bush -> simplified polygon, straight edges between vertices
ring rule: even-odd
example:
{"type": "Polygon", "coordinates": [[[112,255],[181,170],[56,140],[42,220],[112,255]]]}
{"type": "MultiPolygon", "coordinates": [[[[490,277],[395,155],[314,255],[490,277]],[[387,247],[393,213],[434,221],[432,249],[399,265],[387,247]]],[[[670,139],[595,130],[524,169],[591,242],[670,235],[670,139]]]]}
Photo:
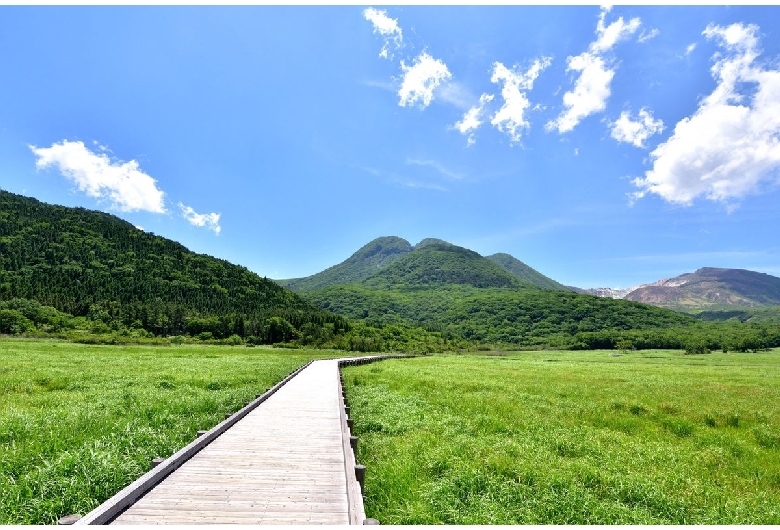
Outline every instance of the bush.
{"type": "Polygon", "coordinates": [[[7,334],[21,334],[33,328],[34,324],[20,312],[12,309],[2,309],[0,312],[0,333],[7,334]]]}
{"type": "Polygon", "coordinates": [[[684,346],[685,353],[688,355],[697,354],[709,354],[710,352],[706,342],[702,339],[691,339],[686,342],[684,346]]]}

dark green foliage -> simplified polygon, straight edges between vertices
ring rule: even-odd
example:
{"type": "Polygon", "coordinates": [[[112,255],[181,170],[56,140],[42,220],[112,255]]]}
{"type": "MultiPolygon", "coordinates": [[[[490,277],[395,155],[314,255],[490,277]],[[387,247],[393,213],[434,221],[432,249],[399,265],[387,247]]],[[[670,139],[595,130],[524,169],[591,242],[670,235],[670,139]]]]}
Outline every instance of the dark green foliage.
{"type": "Polygon", "coordinates": [[[10,309],[0,309],[0,333],[7,334],[21,334],[33,327],[33,323],[18,311],[10,309]]]}
{"type": "Polygon", "coordinates": [[[543,275],[519,260],[508,254],[504,253],[499,253],[485,257],[489,260],[504,268],[520,280],[530,283],[538,287],[555,290],[568,291],[572,290],[565,286],[543,275]]]}
{"type": "MultiPolygon", "coordinates": [[[[278,317],[297,327],[309,322],[318,327],[330,322],[339,333],[349,327],[343,318],[318,310],[293,293],[239,266],[205,255],[195,254],[176,242],[141,231],[114,216],[84,209],[48,205],[34,199],[0,191],[0,301],[21,300],[18,304],[38,304],[94,322],[92,331],[101,333],[120,328],[141,329],[156,335],[173,335],[209,333],[216,338],[254,334],[258,337],[268,318],[278,317]]],[[[15,330],[27,325],[17,318],[15,330]]],[[[57,322],[45,322],[53,327],[57,322]]]]}
{"type": "Polygon", "coordinates": [[[733,321],[757,323],[766,322],[780,323],[780,306],[776,306],[753,308],[742,308],[726,307],[724,306],[717,309],[710,309],[692,314],[698,319],[705,321],[733,321]]]}
{"type": "Polygon", "coordinates": [[[652,330],[663,327],[679,327],[695,324],[694,318],[667,310],[632,302],[580,295],[575,293],[537,289],[479,288],[467,286],[443,286],[425,289],[417,288],[376,290],[357,285],[335,286],[306,294],[306,298],[325,309],[331,310],[352,320],[363,320],[374,325],[409,323],[440,332],[446,337],[455,337],[487,343],[505,343],[521,345],[540,345],[554,343],[560,346],[574,347],[579,343],[588,348],[614,348],[624,330],[652,330]],[[596,332],[603,332],[609,335],[587,336],[596,332]]]}

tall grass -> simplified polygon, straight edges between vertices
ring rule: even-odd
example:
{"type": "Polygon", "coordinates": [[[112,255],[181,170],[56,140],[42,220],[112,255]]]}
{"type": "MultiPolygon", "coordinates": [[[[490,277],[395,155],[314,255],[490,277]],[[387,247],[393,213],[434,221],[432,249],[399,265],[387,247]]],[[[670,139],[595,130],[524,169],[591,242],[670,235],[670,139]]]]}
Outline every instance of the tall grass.
{"type": "Polygon", "coordinates": [[[492,356],[443,356],[396,360],[345,369],[344,375],[359,446],[359,461],[367,467],[365,504],[368,516],[389,524],[780,524],[780,350],[759,354],[715,354],[692,357],[669,351],[632,353],[617,357],[614,352],[534,352],[492,356]]]}
{"type": "Polygon", "coordinates": [[[85,514],[150,469],[151,458],[169,456],[194,439],[197,431],[208,429],[305,362],[315,357],[333,356],[333,352],[216,346],[93,346],[41,340],[0,340],[0,524],[54,524],[60,516],[74,513],[85,514]]]}

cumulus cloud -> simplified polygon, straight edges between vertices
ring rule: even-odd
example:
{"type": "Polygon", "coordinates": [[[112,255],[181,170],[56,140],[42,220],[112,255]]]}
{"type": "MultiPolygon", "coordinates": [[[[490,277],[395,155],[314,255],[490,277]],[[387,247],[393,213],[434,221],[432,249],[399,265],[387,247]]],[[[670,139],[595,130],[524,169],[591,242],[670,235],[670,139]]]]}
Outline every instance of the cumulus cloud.
{"type": "Polygon", "coordinates": [[[462,120],[453,125],[461,134],[468,135],[467,144],[472,146],[476,141],[473,133],[483,124],[482,117],[485,111],[485,106],[495,98],[492,94],[482,94],[477,105],[469,109],[463,116],[462,120]]]}
{"type": "Polygon", "coordinates": [[[701,196],[733,206],[734,202],[747,195],[758,191],[763,184],[777,183],[780,167],[780,70],[760,66],[754,62],[760,54],[757,26],[736,23],[726,27],[709,25],[703,33],[706,38],[716,40],[724,51],[713,56],[714,61],[711,72],[717,84],[713,92],[703,99],[694,113],[676,124],[672,136],[651,152],[652,169],[632,182],[641,190],[631,195],[636,199],[653,192],[669,202],[690,206],[694,199],[701,196]]]}
{"type": "Polygon", "coordinates": [[[652,135],[662,132],[664,128],[663,121],[659,119],[654,119],[651,112],[644,108],[639,111],[637,120],[632,119],[629,111],[624,111],[616,121],[610,123],[611,137],[620,142],[631,143],[635,146],[641,148],[645,147],[644,142],[652,135]]]}
{"type": "Polygon", "coordinates": [[[141,210],[156,213],[167,213],[164,204],[164,192],[157,188],[156,180],[141,170],[137,161],[133,160],[126,162],[110,158],[104,153],[109,150],[104,146],[97,146],[103,153],[96,153],[87,148],[82,141],[71,142],[64,140],[47,148],[40,148],[32,145],[28,146],[37,158],[35,166],[39,169],[55,167],[81,191],[92,197],[110,200],[112,208],[126,212],[141,210]]]}
{"type": "Polygon", "coordinates": [[[372,8],[368,8],[363,11],[364,18],[373,24],[374,32],[379,34],[383,37],[384,41],[383,47],[379,54],[380,57],[387,58],[392,58],[392,54],[388,51],[392,43],[393,46],[396,51],[402,46],[402,31],[397,22],[397,19],[393,19],[388,16],[385,10],[379,10],[372,8]]]}
{"type": "Polygon", "coordinates": [[[422,109],[426,107],[433,101],[433,93],[440,84],[450,79],[452,75],[445,64],[440,59],[435,59],[426,52],[422,52],[414,61],[412,65],[408,66],[401,60],[401,66],[403,77],[401,86],[398,92],[400,107],[419,105],[422,109]]]}
{"type": "Polygon", "coordinates": [[[605,25],[605,18],[610,9],[602,6],[596,30],[597,39],[591,43],[588,50],[577,56],[568,56],[567,61],[567,71],[579,72],[574,88],[563,95],[564,110],[556,120],[548,122],[547,130],[555,129],[560,133],[571,132],[586,116],[603,111],[606,107],[606,102],[611,93],[610,85],[615,73],[615,66],[605,55],[619,42],[631,36],[639,29],[641,22],[639,18],[634,18],[627,22],[621,17],[610,25],[605,25]]]}
{"type": "Polygon", "coordinates": [[[188,221],[192,225],[200,227],[206,227],[211,230],[216,234],[220,234],[221,228],[219,222],[221,214],[217,213],[199,214],[191,207],[179,202],[178,205],[182,213],[182,217],[188,221]]]}
{"type": "Polygon", "coordinates": [[[491,124],[509,136],[511,143],[519,143],[523,129],[527,129],[530,125],[525,116],[530,103],[526,94],[532,87],[542,70],[548,67],[553,59],[549,57],[543,57],[535,60],[529,69],[524,72],[519,72],[506,68],[501,62],[495,62],[491,82],[503,84],[501,94],[504,101],[503,106],[491,117],[491,124]]]}

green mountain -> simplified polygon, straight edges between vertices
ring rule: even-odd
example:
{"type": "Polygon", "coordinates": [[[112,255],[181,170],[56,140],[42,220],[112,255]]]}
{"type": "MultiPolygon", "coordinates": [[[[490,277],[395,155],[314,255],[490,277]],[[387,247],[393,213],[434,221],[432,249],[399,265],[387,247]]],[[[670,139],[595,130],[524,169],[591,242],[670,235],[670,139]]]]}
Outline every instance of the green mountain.
{"type": "Polygon", "coordinates": [[[396,286],[470,285],[477,288],[494,287],[511,287],[520,288],[526,286],[506,270],[475,252],[465,248],[436,240],[424,240],[424,245],[419,245],[412,251],[383,268],[363,281],[364,285],[374,288],[386,288],[396,286]]]}
{"type": "Polygon", "coordinates": [[[409,242],[399,237],[390,236],[377,238],[361,248],[346,260],[323,271],[308,277],[282,280],[277,280],[278,284],[291,290],[299,292],[304,292],[319,289],[330,285],[356,283],[362,281],[413,250],[409,242]]]}
{"type": "Polygon", "coordinates": [[[173,335],[207,330],[217,335],[259,335],[267,319],[275,316],[286,319],[297,327],[307,323],[317,326],[329,322],[339,329],[348,325],[342,318],[318,309],[295,294],[244,268],[210,256],[194,253],[174,241],[137,229],[131,224],[109,214],[84,209],[50,205],[25,197],[0,190],[0,302],[15,299],[32,300],[66,313],[143,329],[156,334],[173,335]]]}
{"type": "Polygon", "coordinates": [[[377,238],[364,246],[346,260],[310,277],[276,280],[279,285],[300,293],[308,292],[334,285],[356,284],[365,281],[376,287],[394,285],[466,284],[481,287],[518,287],[531,285],[542,288],[558,290],[570,290],[507,254],[497,254],[485,258],[472,251],[435,238],[427,238],[412,247],[406,239],[390,236],[377,238]]]}
{"type": "MultiPolygon", "coordinates": [[[[346,262],[330,269],[338,272],[359,269],[364,276],[361,280],[348,283],[334,283],[302,292],[305,298],[320,307],[354,321],[362,321],[373,326],[410,325],[441,333],[443,337],[495,343],[500,342],[522,345],[556,344],[568,347],[587,342],[578,335],[609,330],[640,330],[688,326],[696,323],[692,317],[643,304],[576,294],[506,254],[486,258],[473,251],[431,237],[422,241],[406,252],[393,255],[392,261],[370,274],[365,274],[370,268],[358,265],[366,260],[366,250],[376,248],[373,241],[346,262]]],[[[316,275],[309,278],[323,281],[329,278],[316,275]]]]}
{"type": "Polygon", "coordinates": [[[554,290],[567,291],[572,290],[565,286],[545,276],[537,271],[509,254],[503,253],[498,253],[486,257],[487,259],[502,267],[521,280],[540,287],[554,290]]]}

